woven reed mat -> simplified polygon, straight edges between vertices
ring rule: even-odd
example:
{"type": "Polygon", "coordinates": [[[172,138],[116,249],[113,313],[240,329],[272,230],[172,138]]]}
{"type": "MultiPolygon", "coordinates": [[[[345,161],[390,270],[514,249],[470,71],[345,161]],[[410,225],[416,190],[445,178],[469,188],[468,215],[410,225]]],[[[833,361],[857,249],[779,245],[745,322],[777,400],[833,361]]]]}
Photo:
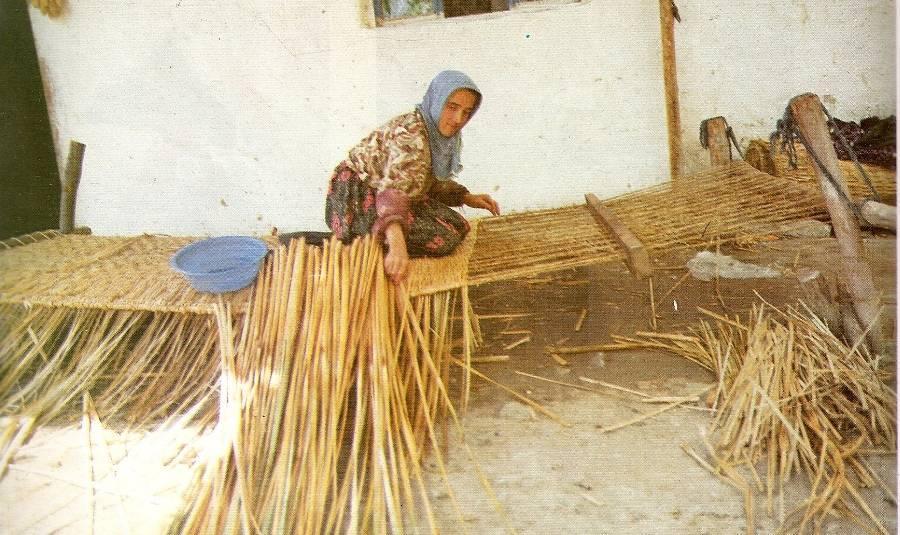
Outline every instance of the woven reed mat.
{"type": "MultiPolygon", "coordinates": [[[[168,264],[170,258],[176,251],[197,238],[147,235],[131,237],[107,237],[88,235],[63,235],[57,237],[0,251],[0,303],[21,303],[46,306],[174,312],[211,313],[218,296],[195,291],[181,275],[171,270],[168,264]]],[[[237,311],[245,310],[251,292],[249,288],[221,295],[237,311]]]]}
{"type": "MultiPolygon", "coordinates": [[[[786,178],[815,187],[819,187],[819,179],[815,171],[812,159],[801,144],[795,144],[798,168],[794,169],[790,166],[788,155],[779,151],[773,157],[770,153],[770,143],[763,140],[751,140],[744,159],[755,168],[772,175],[786,178]]],[[[890,204],[896,204],[896,171],[884,167],[860,163],[884,202],[890,204]]],[[[852,197],[859,199],[871,197],[872,193],[865,181],[852,161],[839,160],[839,166],[852,197]]]]}
{"type": "MultiPolygon", "coordinates": [[[[49,306],[179,312],[210,313],[218,296],[194,291],[185,280],[167,266],[172,254],[195,238],[144,235],[130,238],[67,235],[0,251],[0,303],[27,303],[49,306]]],[[[617,197],[604,202],[650,251],[680,247],[690,247],[757,234],[762,226],[806,218],[826,219],[827,215],[818,187],[763,173],[742,160],[668,183],[617,197]]],[[[606,231],[598,225],[585,205],[580,205],[473,220],[471,232],[454,254],[438,259],[413,259],[407,288],[411,295],[423,295],[451,289],[609,261],[624,260],[624,252],[606,231]]],[[[246,309],[250,288],[222,295],[236,314],[246,309]]]]}
{"type": "MultiPolygon", "coordinates": [[[[694,175],[679,178],[672,182],[609,199],[604,202],[650,251],[707,244],[714,240],[728,241],[743,235],[755,235],[765,226],[805,218],[826,219],[827,213],[818,189],[763,173],[742,160],[694,175]]],[[[521,213],[481,220],[473,254],[469,264],[469,283],[473,285],[614,260],[624,260],[624,253],[610,235],[598,225],[585,204],[548,210],[521,213]]]]}
{"type": "MultiPolygon", "coordinates": [[[[181,275],[171,270],[168,264],[170,257],[180,248],[198,238],[147,235],[132,237],[106,237],[86,235],[63,235],[48,231],[46,239],[0,250],[0,303],[25,303],[44,306],[199,313],[210,314],[219,296],[195,291],[181,275]]],[[[474,246],[477,224],[473,224],[470,233],[453,254],[442,258],[412,260],[407,287],[411,296],[435,293],[465,286],[468,261],[474,246]]],[[[245,289],[221,295],[236,314],[246,309],[252,288],[245,289]]],[[[274,246],[275,238],[265,238],[274,246]]]]}
{"type": "Polygon", "coordinates": [[[467,275],[470,258],[476,246],[479,220],[470,221],[471,229],[463,241],[450,256],[438,258],[417,258],[411,260],[409,276],[407,282],[407,290],[410,296],[425,295],[463,287],[467,282],[467,275]]]}

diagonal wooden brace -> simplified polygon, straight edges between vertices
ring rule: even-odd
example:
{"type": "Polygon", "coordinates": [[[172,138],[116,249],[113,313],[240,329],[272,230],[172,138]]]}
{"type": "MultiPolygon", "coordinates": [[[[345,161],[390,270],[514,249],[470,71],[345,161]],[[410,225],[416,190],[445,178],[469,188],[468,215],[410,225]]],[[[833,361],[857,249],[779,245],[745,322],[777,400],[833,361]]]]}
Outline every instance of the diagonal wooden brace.
{"type": "Polygon", "coordinates": [[[626,262],[633,275],[637,278],[645,278],[651,275],[652,269],[648,253],[645,247],[624,223],[608,208],[600,203],[599,199],[593,194],[589,193],[584,195],[587,206],[598,224],[608,230],[625,251],[626,255],[626,262]]]}
{"type": "Polygon", "coordinates": [[[791,116],[801,135],[801,139],[808,152],[817,156],[814,165],[839,248],[843,280],[851,296],[858,321],[862,328],[871,328],[866,338],[873,353],[880,353],[883,349],[880,321],[881,300],[875,285],[871,268],[866,261],[866,252],[856,216],[848,205],[849,192],[838,163],[838,158],[832,143],[821,102],[816,95],[808,93],[792,98],[788,106],[791,116]]]}

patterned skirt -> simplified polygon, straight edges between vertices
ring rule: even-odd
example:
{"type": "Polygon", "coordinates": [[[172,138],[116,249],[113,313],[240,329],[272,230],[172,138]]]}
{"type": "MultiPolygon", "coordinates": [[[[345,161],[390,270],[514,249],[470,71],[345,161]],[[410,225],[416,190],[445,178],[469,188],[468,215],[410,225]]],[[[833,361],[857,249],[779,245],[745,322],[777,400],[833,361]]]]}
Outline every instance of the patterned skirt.
{"type": "MultiPolygon", "coordinates": [[[[342,162],[335,170],[331,177],[325,205],[325,220],[336,237],[347,243],[354,239],[371,233],[377,219],[376,202],[377,191],[361,180],[355,171],[342,162]]],[[[408,256],[413,257],[440,257],[452,253],[469,231],[470,226],[463,216],[450,207],[434,199],[426,198],[411,203],[405,222],[405,234],[408,256]]]]}

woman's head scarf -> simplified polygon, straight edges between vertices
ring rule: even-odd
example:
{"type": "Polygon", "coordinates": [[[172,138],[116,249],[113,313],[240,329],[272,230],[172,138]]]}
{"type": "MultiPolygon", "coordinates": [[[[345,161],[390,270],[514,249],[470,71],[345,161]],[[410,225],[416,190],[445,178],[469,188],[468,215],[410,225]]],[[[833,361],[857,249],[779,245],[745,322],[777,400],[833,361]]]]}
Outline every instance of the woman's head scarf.
{"type": "Polygon", "coordinates": [[[447,70],[439,73],[431,82],[421,103],[416,106],[424,118],[427,128],[434,176],[440,180],[446,180],[457,174],[463,168],[460,161],[461,145],[461,137],[459,132],[450,137],[445,137],[439,132],[438,123],[447,99],[456,91],[460,89],[470,89],[478,95],[472,116],[481,104],[481,93],[473,81],[465,74],[459,71],[447,70]]]}

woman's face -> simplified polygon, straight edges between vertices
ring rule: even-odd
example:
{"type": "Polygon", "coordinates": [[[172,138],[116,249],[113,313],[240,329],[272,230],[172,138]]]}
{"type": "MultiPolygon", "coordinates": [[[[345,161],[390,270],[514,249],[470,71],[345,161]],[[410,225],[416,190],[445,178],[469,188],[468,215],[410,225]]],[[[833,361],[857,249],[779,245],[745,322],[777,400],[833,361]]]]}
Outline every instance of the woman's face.
{"type": "Polygon", "coordinates": [[[441,134],[446,137],[451,137],[458,133],[466,124],[474,111],[478,100],[478,94],[468,89],[460,89],[453,92],[447,100],[445,104],[438,123],[438,129],[441,134]]]}

